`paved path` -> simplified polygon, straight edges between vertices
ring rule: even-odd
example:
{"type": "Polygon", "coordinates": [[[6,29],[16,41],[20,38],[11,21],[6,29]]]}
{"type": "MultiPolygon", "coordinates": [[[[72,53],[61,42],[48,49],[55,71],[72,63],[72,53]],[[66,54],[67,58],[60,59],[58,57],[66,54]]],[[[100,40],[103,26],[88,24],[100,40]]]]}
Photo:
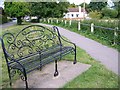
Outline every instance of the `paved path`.
{"type": "MultiPolygon", "coordinates": [[[[73,42],[79,47],[85,50],[90,56],[99,61],[104,65],[106,66],[106,68],[112,71],[117,74],[118,74],[118,56],[120,56],[120,53],[116,50],[112,48],[110,48],[99,43],[93,40],[87,38],[78,34],[65,29],[60,27],[58,27],[61,34],[62,35],[64,36],[72,42],[73,42]]],[[[52,25],[41,24],[41,25],[45,25],[51,27],[52,25]]],[[[119,73],[120,75],[120,72],[119,73]]]]}
{"type": "MultiPolygon", "coordinates": [[[[54,63],[52,63],[45,65],[46,66],[42,68],[42,71],[37,70],[32,72],[29,74],[28,75],[28,80],[29,88],[58,88],[63,87],[66,83],[70,81],[82,73],[89,69],[91,65],[86,64],[82,64],[78,62],[77,64],[73,64],[73,62],[69,61],[60,61],[59,60],[58,65],[59,76],[55,77],[54,76],[54,63]]],[[[25,85],[22,80],[17,80],[13,86],[13,88],[25,88],[25,85]]]]}
{"type": "Polygon", "coordinates": [[[3,29],[16,24],[16,22],[10,22],[0,25],[0,29],[1,27],[3,29]]]}

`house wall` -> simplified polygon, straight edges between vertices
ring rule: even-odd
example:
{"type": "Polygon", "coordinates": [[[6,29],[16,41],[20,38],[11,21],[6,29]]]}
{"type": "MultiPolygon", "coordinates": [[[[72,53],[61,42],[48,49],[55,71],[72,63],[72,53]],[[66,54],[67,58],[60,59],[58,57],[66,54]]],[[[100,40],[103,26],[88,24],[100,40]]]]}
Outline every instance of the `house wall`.
{"type": "MultiPolygon", "coordinates": [[[[79,19],[84,17],[84,12],[81,11],[81,7],[79,5],[78,9],[79,7],[79,12],[70,12],[63,14],[66,15],[62,18],[72,19],[77,18],[79,18],[79,19]]],[[[85,13],[85,18],[87,15],[87,13],[85,13]]]]}

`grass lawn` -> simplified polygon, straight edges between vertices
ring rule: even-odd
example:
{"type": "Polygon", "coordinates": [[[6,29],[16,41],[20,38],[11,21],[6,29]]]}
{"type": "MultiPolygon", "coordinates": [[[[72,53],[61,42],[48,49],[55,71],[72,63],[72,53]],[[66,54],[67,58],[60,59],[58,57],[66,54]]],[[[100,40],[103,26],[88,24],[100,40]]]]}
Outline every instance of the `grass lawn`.
{"type": "MultiPolygon", "coordinates": [[[[118,82],[118,75],[117,75],[112,72],[108,70],[102,65],[97,61],[92,58],[83,50],[77,47],[77,61],[83,63],[92,65],[89,70],[78,76],[73,80],[67,83],[63,88],[117,88],[119,87],[118,82]]],[[[0,58],[2,62],[2,82],[0,82],[0,84],[1,84],[3,88],[8,88],[9,86],[9,79],[8,77],[6,64],[3,54],[2,54],[2,58],[0,58]]],[[[14,33],[26,26],[28,25],[23,25],[17,26],[19,25],[15,25],[13,26],[12,26],[6,29],[3,29],[3,33],[7,32],[11,31],[9,32],[14,32],[14,33]]],[[[63,59],[69,60],[73,60],[73,55],[72,56],[71,54],[67,56],[63,59]]],[[[2,53],[1,46],[0,47],[0,52],[2,53]]]]}

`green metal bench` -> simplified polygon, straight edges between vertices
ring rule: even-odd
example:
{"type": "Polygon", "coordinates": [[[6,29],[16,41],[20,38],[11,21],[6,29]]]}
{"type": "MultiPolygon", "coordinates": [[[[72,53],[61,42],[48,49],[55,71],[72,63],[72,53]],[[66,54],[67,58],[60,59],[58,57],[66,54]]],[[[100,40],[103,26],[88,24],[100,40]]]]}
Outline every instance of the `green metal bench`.
{"type": "Polygon", "coordinates": [[[6,61],[8,69],[8,72],[10,80],[10,85],[12,85],[12,81],[11,78],[15,75],[16,71],[20,75],[22,80],[25,81],[26,87],[26,89],[28,89],[27,74],[28,73],[34,70],[39,68],[41,71],[41,69],[44,65],[49,63],[53,61],[55,61],[55,71],[54,76],[56,76],[59,74],[57,68],[57,60],[61,60],[62,57],[72,52],[74,53],[74,65],[76,62],[76,45],[73,43],[68,41],[61,37],[61,36],[57,27],[55,26],[51,29],[49,29],[43,26],[37,25],[32,25],[26,27],[22,30],[17,33],[18,34],[9,33],[5,33],[1,38],[2,47],[6,61]],[[73,46],[65,45],[64,45],[63,41],[64,41],[72,45],[73,46]]]}

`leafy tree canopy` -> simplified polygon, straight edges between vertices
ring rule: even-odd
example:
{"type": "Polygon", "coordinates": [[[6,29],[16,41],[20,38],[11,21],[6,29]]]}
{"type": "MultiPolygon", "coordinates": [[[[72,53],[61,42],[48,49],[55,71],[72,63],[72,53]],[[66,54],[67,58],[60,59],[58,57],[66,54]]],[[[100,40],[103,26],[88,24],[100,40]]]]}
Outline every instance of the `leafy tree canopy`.
{"type": "Polygon", "coordinates": [[[40,18],[52,17],[56,18],[63,17],[63,13],[67,12],[67,7],[68,9],[69,3],[67,2],[58,2],[60,3],[54,2],[32,2],[31,5],[31,15],[36,16],[38,16],[40,18]]]}
{"type": "Polygon", "coordinates": [[[90,11],[101,11],[102,9],[103,8],[107,6],[107,2],[108,1],[104,0],[104,2],[94,2],[91,0],[91,1],[88,8],[89,8],[90,11]]]}
{"type": "Polygon", "coordinates": [[[17,17],[17,24],[21,24],[22,22],[21,17],[22,17],[29,14],[30,13],[30,9],[29,11],[30,7],[29,3],[25,2],[4,2],[5,7],[4,5],[5,12],[8,16],[13,17],[17,17]]]}

